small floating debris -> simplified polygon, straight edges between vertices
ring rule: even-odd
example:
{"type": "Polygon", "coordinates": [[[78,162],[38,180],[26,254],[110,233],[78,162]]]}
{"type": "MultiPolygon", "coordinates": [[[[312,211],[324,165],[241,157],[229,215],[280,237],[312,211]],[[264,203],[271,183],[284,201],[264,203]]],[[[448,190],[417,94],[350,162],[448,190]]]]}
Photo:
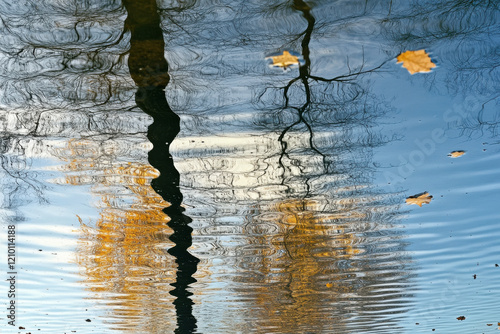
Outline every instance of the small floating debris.
{"type": "Polygon", "coordinates": [[[273,61],[268,65],[272,68],[281,68],[285,70],[292,66],[298,66],[304,62],[300,59],[301,55],[291,51],[284,50],[282,53],[274,54],[269,55],[264,59],[273,61]]]}
{"type": "Polygon", "coordinates": [[[402,66],[408,70],[412,75],[416,73],[424,73],[431,72],[432,67],[433,68],[437,66],[433,63],[432,63],[431,59],[428,54],[425,50],[412,51],[409,50],[400,54],[397,58],[397,64],[402,63],[402,66]]]}
{"type": "Polygon", "coordinates": [[[411,196],[410,196],[406,199],[406,203],[409,205],[410,205],[414,204],[420,206],[418,207],[422,207],[422,204],[429,204],[431,201],[433,197],[431,194],[430,196],[428,192],[424,192],[411,196]]]}
{"type": "Polygon", "coordinates": [[[457,320],[462,321],[466,319],[466,317],[464,316],[460,316],[456,318],[457,320]]]}
{"type": "Polygon", "coordinates": [[[453,151],[448,154],[449,157],[453,158],[457,158],[462,156],[467,152],[462,150],[456,150],[458,151],[453,151]]]}

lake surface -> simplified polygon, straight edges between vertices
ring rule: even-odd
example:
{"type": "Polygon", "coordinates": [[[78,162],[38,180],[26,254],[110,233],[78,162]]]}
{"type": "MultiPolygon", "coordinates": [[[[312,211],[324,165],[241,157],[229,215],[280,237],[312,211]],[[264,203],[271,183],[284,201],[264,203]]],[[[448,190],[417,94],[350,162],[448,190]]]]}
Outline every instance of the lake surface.
{"type": "Polygon", "coordinates": [[[24,0],[0,2],[0,197],[1,333],[496,333],[500,328],[500,136],[500,54],[500,4],[496,1],[417,0],[407,1],[204,1],[24,0]],[[422,50],[425,57],[406,61],[423,67],[424,72],[412,74],[396,59],[404,52],[422,50]]]}

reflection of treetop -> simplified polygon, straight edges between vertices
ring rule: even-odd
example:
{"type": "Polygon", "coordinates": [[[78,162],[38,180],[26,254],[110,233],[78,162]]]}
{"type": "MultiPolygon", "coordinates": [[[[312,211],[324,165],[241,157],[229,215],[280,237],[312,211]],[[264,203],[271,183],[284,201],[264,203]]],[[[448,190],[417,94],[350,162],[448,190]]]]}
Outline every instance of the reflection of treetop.
{"type": "Polygon", "coordinates": [[[122,55],[127,47],[126,40],[122,39],[123,11],[120,5],[114,2],[104,2],[97,8],[93,3],[68,1],[62,2],[41,3],[36,0],[10,4],[9,11],[3,11],[0,18],[2,22],[0,29],[0,57],[3,61],[0,67],[0,75],[3,79],[0,84],[1,91],[0,100],[10,106],[62,106],[70,108],[75,103],[88,106],[113,101],[117,103],[130,99],[132,86],[123,74],[126,74],[122,55]]]}
{"type": "MultiPolygon", "coordinates": [[[[250,174],[255,185],[273,184],[272,189],[252,189],[263,197],[286,188],[306,189],[301,193],[307,193],[312,183],[307,178],[322,178],[326,174],[343,174],[339,179],[365,183],[371,147],[383,143],[380,137],[369,130],[388,108],[369,92],[366,77],[384,63],[386,57],[366,61],[360,43],[351,43],[347,51],[348,57],[343,56],[345,43],[339,46],[329,40],[345,30],[357,28],[360,22],[365,23],[373,7],[360,1],[353,1],[349,10],[329,8],[329,3],[320,1],[317,5],[328,8],[329,15],[302,1],[272,5],[257,1],[247,1],[217,10],[200,4],[183,12],[182,30],[176,30],[175,38],[167,39],[166,46],[171,78],[166,94],[172,108],[180,113],[193,140],[198,135],[207,140],[190,143],[188,138],[176,138],[173,149],[184,143],[183,152],[175,151],[184,158],[175,164],[181,171],[183,185],[190,187],[219,189],[227,186],[234,190],[239,184],[248,187],[250,174]],[[289,54],[303,60],[298,69],[285,72],[268,69],[263,59],[263,55],[272,55],[277,50],[295,50],[289,54]],[[214,170],[212,163],[234,161],[235,166],[251,166],[252,172],[242,172],[225,164],[226,170],[214,170]],[[248,154],[246,160],[239,154],[241,150],[267,152],[261,155],[248,154]],[[325,51],[323,42],[331,46],[331,55],[320,53],[325,51]],[[210,159],[200,160],[195,154],[206,154],[210,159]],[[223,158],[218,156],[226,150],[234,153],[223,158]],[[234,140],[243,137],[246,142],[242,145],[234,140]]],[[[168,8],[161,12],[168,22],[168,8]]],[[[228,190],[227,195],[234,200],[234,193],[228,190]]],[[[286,66],[287,60],[277,59],[286,66]]]]}
{"type": "MultiPolygon", "coordinates": [[[[332,131],[336,128],[342,132],[344,138],[353,137],[352,128],[370,127],[374,118],[380,116],[381,111],[375,103],[370,105],[367,92],[362,86],[359,76],[375,71],[383,66],[385,62],[366,70],[363,58],[358,66],[351,68],[347,62],[346,73],[329,78],[313,74],[310,45],[313,41],[314,33],[316,29],[316,20],[311,12],[311,8],[301,0],[295,0],[293,8],[300,12],[307,23],[307,27],[294,37],[294,41],[300,42],[302,54],[304,61],[299,67],[298,75],[289,80],[282,86],[273,86],[264,88],[258,96],[257,101],[261,107],[274,106],[266,111],[280,119],[284,113],[292,119],[283,123],[278,139],[282,148],[279,162],[284,174],[286,170],[284,161],[289,158],[289,151],[297,148],[289,147],[289,138],[292,132],[303,131],[308,134],[308,145],[307,149],[323,158],[324,172],[330,172],[330,166],[333,160],[328,155],[332,150],[335,140],[329,141],[327,145],[315,137],[332,131]]],[[[272,57],[274,64],[285,68],[289,64],[298,63],[298,58],[285,51],[281,56],[272,57]]],[[[352,143],[348,146],[344,140],[341,145],[343,149],[350,149],[352,143]]],[[[372,140],[371,145],[377,144],[372,140]]],[[[333,136],[330,134],[325,137],[333,136]]]]}

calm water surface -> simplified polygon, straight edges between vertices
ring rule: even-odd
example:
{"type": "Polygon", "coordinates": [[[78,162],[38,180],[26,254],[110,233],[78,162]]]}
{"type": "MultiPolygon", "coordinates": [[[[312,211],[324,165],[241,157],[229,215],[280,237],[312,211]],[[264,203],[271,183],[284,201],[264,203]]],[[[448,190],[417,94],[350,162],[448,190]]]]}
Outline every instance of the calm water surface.
{"type": "Polygon", "coordinates": [[[0,2],[0,139],[1,295],[0,332],[14,333],[495,333],[500,321],[500,212],[499,68],[500,7],[497,1],[416,0],[408,1],[200,1],[28,0],[0,2]],[[410,74],[395,58],[406,50],[426,50],[435,66],[429,73],[410,74]],[[8,234],[15,224],[15,268],[8,268],[8,234]],[[406,198],[426,192],[433,196],[429,204],[407,205],[406,198]],[[295,64],[282,68],[271,64],[286,50],[295,64]],[[15,298],[8,297],[10,272],[16,272],[15,298]],[[15,322],[8,318],[7,308],[12,299],[16,304],[15,322]],[[449,152],[466,151],[460,158],[448,157],[449,152]]]}

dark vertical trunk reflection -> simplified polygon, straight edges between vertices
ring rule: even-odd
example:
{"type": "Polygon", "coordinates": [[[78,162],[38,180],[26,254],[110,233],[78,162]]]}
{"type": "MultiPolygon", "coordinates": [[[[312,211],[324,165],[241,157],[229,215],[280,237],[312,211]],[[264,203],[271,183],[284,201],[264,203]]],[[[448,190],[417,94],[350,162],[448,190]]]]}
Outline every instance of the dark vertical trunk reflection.
{"type": "Polygon", "coordinates": [[[153,145],[153,149],[149,152],[149,163],[160,172],[160,176],[152,181],[152,188],[167,201],[172,205],[162,210],[171,218],[169,225],[174,231],[170,238],[176,245],[167,251],[175,257],[178,266],[176,280],[172,285],[175,289],[170,292],[176,298],[174,302],[177,316],[177,326],[176,333],[193,333],[197,329],[196,320],[192,313],[191,293],[187,290],[190,284],[196,281],[192,276],[196,271],[199,259],[190,254],[187,250],[192,244],[192,228],[188,225],[192,220],[184,214],[181,205],[183,197],[179,188],[179,174],[174,165],[172,157],[169,152],[169,146],[179,132],[180,128],[180,119],[171,109],[165,97],[165,88],[169,82],[168,65],[164,57],[164,44],[157,7],[155,0],[124,0],[123,3],[128,13],[125,23],[125,28],[131,32],[131,45],[129,59],[129,67],[132,78],[139,87],[136,96],[136,102],[142,110],[153,117],[153,122],[148,129],[148,138],[153,145]]]}

